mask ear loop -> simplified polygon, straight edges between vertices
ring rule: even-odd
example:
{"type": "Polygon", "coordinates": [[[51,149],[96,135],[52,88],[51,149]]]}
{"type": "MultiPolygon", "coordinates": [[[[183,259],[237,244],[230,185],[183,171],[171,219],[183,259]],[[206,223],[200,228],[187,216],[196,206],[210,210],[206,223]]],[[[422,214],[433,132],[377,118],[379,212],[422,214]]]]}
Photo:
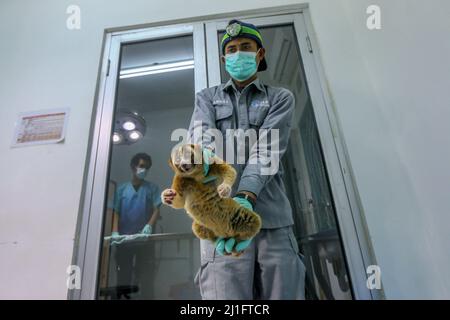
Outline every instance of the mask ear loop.
{"type": "MultiPolygon", "coordinates": [[[[261,48],[259,48],[256,53],[255,60],[256,58],[257,57],[259,52],[261,48]]],[[[261,64],[262,59],[258,62],[257,69],[258,71],[259,66],[260,62],[261,64]]]]}

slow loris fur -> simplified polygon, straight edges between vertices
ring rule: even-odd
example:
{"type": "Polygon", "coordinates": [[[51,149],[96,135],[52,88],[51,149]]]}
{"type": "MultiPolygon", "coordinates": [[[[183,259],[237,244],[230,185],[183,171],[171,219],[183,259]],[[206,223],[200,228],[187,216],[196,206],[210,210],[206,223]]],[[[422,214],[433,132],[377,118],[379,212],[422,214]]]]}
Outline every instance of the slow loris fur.
{"type": "MultiPolygon", "coordinates": [[[[170,206],[176,209],[184,208],[189,216],[193,219],[192,229],[197,238],[215,241],[218,237],[227,238],[234,237],[237,242],[254,237],[259,231],[261,227],[261,220],[259,215],[253,211],[243,207],[229,197],[236,178],[236,172],[234,168],[215,155],[210,162],[210,167],[207,177],[217,177],[213,182],[204,182],[205,178],[203,170],[203,154],[200,146],[193,144],[185,144],[173,151],[168,163],[175,172],[171,188],[176,194],[170,206]]],[[[168,189],[162,192],[162,199],[164,194],[168,189]]]]}

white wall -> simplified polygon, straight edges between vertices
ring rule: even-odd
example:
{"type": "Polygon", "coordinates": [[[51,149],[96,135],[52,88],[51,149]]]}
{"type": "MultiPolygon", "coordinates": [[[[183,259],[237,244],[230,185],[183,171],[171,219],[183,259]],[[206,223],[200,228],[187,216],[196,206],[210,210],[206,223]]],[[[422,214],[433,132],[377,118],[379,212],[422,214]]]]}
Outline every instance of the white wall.
{"type": "MultiPolygon", "coordinates": [[[[448,1],[433,0],[426,3],[418,1],[342,1],[345,14],[353,31],[343,43],[354,51],[347,58],[362,60],[366,74],[352,74],[348,77],[344,76],[346,70],[361,72],[347,64],[335,63],[325,57],[325,66],[341,121],[356,177],[377,259],[383,273],[382,277],[387,298],[450,298],[450,277],[448,273],[450,237],[447,230],[450,220],[448,214],[449,206],[444,197],[444,190],[448,189],[450,175],[446,167],[450,160],[449,143],[450,127],[447,120],[450,116],[448,89],[450,82],[450,43],[448,39],[450,6],[448,1]],[[368,5],[378,3],[382,10],[382,30],[370,31],[364,27],[364,17],[360,15],[368,5]],[[352,82],[358,78],[369,77],[363,82],[352,82]],[[367,91],[370,86],[373,92],[367,91]]],[[[323,50],[331,54],[334,50],[323,50]]]]}
{"type": "MultiPolygon", "coordinates": [[[[321,56],[334,105],[340,120],[377,259],[381,267],[386,296],[390,298],[450,298],[450,276],[446,270],[449,263],[449,205],[445,198],[450,173],[446,166],[450,162],[449,107],[448,88],[450,84],[449,2],[445,0],[420,1],[416,0],[310,0],[311,13],[321,52],[321,56]],[[381,4],[383,30],[369,32],[365,27],[365,8],[370,4],[381,4]]],[[[114,2],[105,0],[51,1],[3,0],[0,5],[0,71],[0,136],[0,196],[0,298],[66,298],[65,269],[70,264],[88,141],[88,136],[104,28],[109,28],[273,6],[272,0],[191,1],[188,7],[183,0],[170,0],[159,2],[141,0],[114,2]],[[66,140],[64,144],[11,149],[10,143],[17,112],[69,106],[71,114],[66,140]],[[81,30],[69,31],[65,26],[67,16],[64,11],[70,3],[81,6],[81,30]]],[[[279,0],[276,5],[294,4],[302,1],[279,0]]]]}

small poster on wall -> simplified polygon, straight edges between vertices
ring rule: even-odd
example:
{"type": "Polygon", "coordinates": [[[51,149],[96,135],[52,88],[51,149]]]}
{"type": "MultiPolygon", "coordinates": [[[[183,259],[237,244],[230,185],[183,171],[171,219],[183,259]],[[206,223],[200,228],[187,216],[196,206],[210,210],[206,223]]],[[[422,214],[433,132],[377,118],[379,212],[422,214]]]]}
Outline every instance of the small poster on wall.
{"type": "Polygon", "coordinates": [[[32,145],[56,143],[62,142],[64,140],[69,114],[69,109],[66,108],[62,109],[55,109],[23,113],[19,114],[18,118],[15,125],[15,129],[13,138],[12,147],[16,147],[32,145]]]}

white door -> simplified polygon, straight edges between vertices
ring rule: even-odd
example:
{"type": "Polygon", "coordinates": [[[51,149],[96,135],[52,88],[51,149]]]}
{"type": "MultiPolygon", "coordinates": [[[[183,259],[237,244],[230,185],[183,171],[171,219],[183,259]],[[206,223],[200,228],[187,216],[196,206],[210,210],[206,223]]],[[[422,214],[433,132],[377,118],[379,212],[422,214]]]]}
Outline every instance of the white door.
{"type": "Polygon", "coordinates": [[[159,218],[152,222],[160,196],[160,190],[170,187],[173,174],[167,162],[172,147],[171,134],[175,129],[186,127],[193,110],[195,93],[206,87],[206,69],[203,24],[196,23],[121,32],[109,34],[105,46],[101,85],[99,92],[95,127],[93,132],[89,170],[86,181],[83,218],[80,230],[78,254],[75,263],[82,267],[82,291],[72,292],[74,298],[123,299],[193,299],[200,298],[199,290],[194,286],[194,277],[199,265],[199,241],[192,235],[190,218],[186,214],[161,205],[159,218]],[[149,168],[145,183],[137,184],[133,173],[137,165],[149,168]],[[148,222],[154,223],[151,237],[138,236],[148,222]],[[110,238],[117,223],[119,238],[110,238]]]}
{"type": "MultiPolygon", "coordinates": [[[[266,84],[288,88],[295,95],[296,103],[289,148],[283,160],[285,171],[284,179],[293,210],[295,222],[295,231],[307,270],[307,294],[309,299],[366,299],[372,297],[366,286],[365,264],[361,253],[362,247],[357,234],[342,171],[341,161],[339,160],[329,118],[320,83],[311,39],[307,32],[307,24],[303,13],[253,18],[244,18],[240,20],[256,25],[261,33],[266,50],[267,70],[259,73],[258,77],[266,84]]],[[[220,44],[229,19],[206,23],[209,87],[227,81],[229,77],[220,61],[220,44]]]]}

